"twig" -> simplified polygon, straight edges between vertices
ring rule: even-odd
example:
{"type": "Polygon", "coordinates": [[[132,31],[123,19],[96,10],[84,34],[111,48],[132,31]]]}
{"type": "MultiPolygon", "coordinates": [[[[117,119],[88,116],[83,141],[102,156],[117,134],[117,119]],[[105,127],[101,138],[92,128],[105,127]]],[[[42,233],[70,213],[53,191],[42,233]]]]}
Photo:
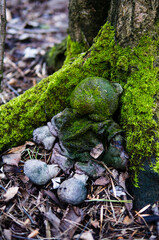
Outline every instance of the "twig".
{"type": "Polygon", "coordinates": [[[90,218],[89,220],[84,227],[81,232],[78,238],[76,239],[79,240],[82,234],[87,228],[91,220],[90,218]]]}
{"type": "MultiPolygon", "coordinates": [[[[157,204],[154,204],[152,207],[153,214],[159,216],[159,210],[157,204]]],[[[157,221],[156,225],[157,235],[159,238],[159,221],[157,221]]]]}
{"type": "Polygon", "coordinates": [[[21,239],[30,240],[39,240],[36,238],[37,239],[25,237],[16,235],[13,235],[11,236],[17,239],[21,239]]]}
{"type": "Polygon", "coordinates": [[[32,218],[23,206],[22,208],[24,212],[30,220],[32,224],[36,224],[35,223],[32,218]]]}
{"type": "Polygon", "coordinates": [[[7,191],[6,188],[1,185],[0,184],[0,188],[1,188],[6,192],[7,191]]]}
{"type": "Polygon", "coordinates": [[[7,87],[12,91],[14,92],[16,96],[19,96],[20,95],[10,84],[6,83],[7,87]]]}

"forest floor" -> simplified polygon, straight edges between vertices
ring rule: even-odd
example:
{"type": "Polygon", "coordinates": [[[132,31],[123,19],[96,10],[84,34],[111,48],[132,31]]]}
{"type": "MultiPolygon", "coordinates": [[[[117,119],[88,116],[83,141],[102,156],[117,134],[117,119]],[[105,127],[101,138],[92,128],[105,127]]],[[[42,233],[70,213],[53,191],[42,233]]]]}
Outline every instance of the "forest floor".
{"type": "MultiPolygon", "coordinates": [[[[25,175],[23,171],[24,162],[30,159],[39,159],[49,164],[52,153],[51,151],[47,151],[41,146],[36,146],[31,138],[30,141],[21,146],[16,147],[8,150],[0,156],[0,212],[0,240],[37,239],[58,239],[90,240],[123,239],[152,239],[157,239],[157,235],[159,231],[157,224],[149,224],[145,221],[144,212],[152,206],[147,206],[143,209],[137,212],[132,210],[133,199],[125,189],[125,181],[127,177],[127,173],[118,172],[113,169],[105,167],[106,171],[105,175],[96,179],[90,179],[87,184],[88,194],[85,202],[77,206],[67,205],[59,201],[56,194],[55,183],[51,181],[47,184],[42,186],[38,186],[32,183],[25,175]]],[[[4,69],[4,78],[2,84],[2,92],[0,92],[0,105],[5,103],[21,94],[44,78],[48,76],[47,68],[45,60],[45,55],[49,48],[55,44],[60,42],[67,36],[68,20],[68,0],[49,0],[45,1],[13,0],[7,0],[7,31],[5,48],[4,69]]],[[[58,177],[63,180],[69,177],[61,171],[58,177]]]]}

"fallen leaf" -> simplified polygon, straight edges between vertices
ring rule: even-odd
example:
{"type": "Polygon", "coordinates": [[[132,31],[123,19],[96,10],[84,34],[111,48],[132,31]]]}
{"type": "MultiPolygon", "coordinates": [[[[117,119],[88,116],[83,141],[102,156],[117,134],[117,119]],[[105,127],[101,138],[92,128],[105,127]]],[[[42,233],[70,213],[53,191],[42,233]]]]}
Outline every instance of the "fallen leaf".
{"type": "Polygon", "coordinates": [[[25,150],[27,145],[32,146],[34,146],[36,144],[30,141],[26,141],[25,144],[21,145],[17,147],[13,147],[8,153],[8,154],[15,153],[21,153],[25,150]]]}
{"type": "Polygon", "coordinates": [[[0,173],[0,181],[2,179],[6,179],[6,175],[4,173],[0,173]]]}
{"type": "Polygon", "coordinates": [[[130,216],[126,216],[123,221],[123,224],[127,225],[131,224],[133,220],[130,218],[128,217],[130,216]]]}
{"type": "Polygon", "coordinates": [[[13,153],[15,154],[10,154],[2,156],[3,163],[5,163],[9,165],[13,165],[18,166],[18,164],[21,159],[21,154],[19,153],[13,153]]]}
{"type": "Polygon", "coordinates": [[[17,194],[19,187],[10,187],[4,195],[5,199],[5,201],[9,201],[11,199],[17,194]]]}
{"type": "Polygon", "coordinates": [[[60,185],[61,181],[61,177],[57,177],[52,179],[51,180],[53,185],[53,189],[58,189],[58,188],[60,185]]]}
{"type": "Polygon", "coordinates": [[[68,238],[68,239],[72,239],[73,236],[76,230],[78,225],[82,220],[82,210],[78,207],[72,206],[68,206],[68,208],[67,208],[61,221],[60,220],[59,228],[63,234],[65,232],[64,236],[68,238]]]}
{"type": "Polygon", "coordinates": [[[83,233],[82,234],[80,237],[80,239],[85,240],[94,240],[94,239],[91,232],[89,231],[87,231],[83,233]]]}
{"type": "Polygon", "coordinates": [[[108,184],[109,182],[110,184],[110,179],[107,177],[102,176],[96,180],[93,185],[97,185],[104,186],[108,184]]]}
{"type": "Polygon", "coordinates": [[[28,238],[32,238],[37,236],[39,233],[39,231],[37,229],[33,231],[28,235],[28,238]]]}
{"type": "Polygon", "coordinates": [[[8,229],[4,229],[4,232],[3,233],[6,240],[11,240],[12,238],[12,234],[10,230],[8,229]]]}
{"type": "Polygon", "coordinates": [[[99,144],[98,144],[93,148],[91,150],[90,155],[95,159],[96,159],[103,153],[104,149],[103,144],[101,143],[99,144]]]}
{"type": "Polygon", "coordinates": [[[99,228],[100,225],[98,220],[94,220],[94,222],[92,219],[91,224],[94,228],[99,228]]]}

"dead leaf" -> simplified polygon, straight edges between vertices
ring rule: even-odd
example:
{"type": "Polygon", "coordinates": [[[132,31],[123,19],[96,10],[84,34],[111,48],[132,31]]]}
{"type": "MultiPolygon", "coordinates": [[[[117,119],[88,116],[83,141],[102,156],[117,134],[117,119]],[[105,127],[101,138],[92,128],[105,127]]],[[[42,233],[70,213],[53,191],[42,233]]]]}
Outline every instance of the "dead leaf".
{"type": "Polygon", "coordinates": [[[4,195],[5,199],[5,201],[9,201],[11,199],[17,194],[19,187],[10,187],[4,195]]]}
{"type": "Polygon", "coordinates": [[[60,220],[52,211],[50,208],[49,211],[44,213],[45,217],[48,219],[52,226],[51,232],[52,231],[54,235],[55,236],[59,236],[60,234],[59,228],[60,220]]]}
{"type": "Polygon", "coordinates": [[[83,213],[82,215],[82,210],[78,207],[72,206],[68,206],[68,208],[67,208],[61,221],[60,222],[59,228],[64,234],[65,230],[67,232],[63,235],[69,239],[73,239],[72,238],[77,228],[77,225],[82,221],[83,213]]]}
{"type": "Polygon", "coordinates": [[[97,185],[104,186],[108,184],[109,182],[110,184],[110,179],[107,177],[102,176],[96,180],[93,185],[97,185]]]}
{"type": "Polygon", "coordinates": [[[89,231],[87,231],[83,233],[82,234],[80,237],[80,239],[85,240],[94,240],[94,239],[91,232],[89,231]]]}
{"type": "Polygon", "coordinates": [[[29,178],[25,175],[20,175],[19,177],[23,183],[25,183],[29,182],[29,178]]]}
{"type": "Polygon", "coordinates": [[[0,173],[0,181],[2,179],[6,179],[6,175],[4,173],[0,173]]]}
{"type": "Polygon", "coordinates": [[[28,235],[28,238],[32,238],[37,236],[39,233],[39,231],[37,229],[33,231],[28,235]]]}
{"type": "Polygon", "coordinates": [[[101,143],[99,144],[98,144],[93,148],[91,150],[90,155],[95,159],[96,159],[103,153],[104,149],[103,144],[101,143]]]}
{"type": "Polygon", "coordinates": [[[25,150],[27,145],[32,146],[34,146],[36,144],[30,141],[26,141],[25,144],[21,145],[17,147],[14,147],[8,152],[9,154],[14,153],[21,153],[25,150]]]}
{"type": "Polygon", "coordinates": [[[12,238],[12,234],[10,230],[8,229],[4,229],[4,232],[3,233],[6,240],[11,240],[12,238]]]}
{"type": "Polygon", "coordinates": [[[98,220],[94,220],[94,222],[92,219],[91,224],[94,228],[99,228],[100,226],[100,224],[98,220]]]}
{"type": "Polygon", "coordinates": [[[132,223],[134,221],[130,218],[128,217],[130,216],[126,216],[123,221],[123,224],[128,225],[132,223]]]}
{"type": "Polygon", "coordinates": [[[21,154],[19,153],[13,153],[15,154],[10,154],[2,156],[3,163],[5,163],[9,165],[13,165],[18,166],[18,164],[21,159],[21,154]]]}

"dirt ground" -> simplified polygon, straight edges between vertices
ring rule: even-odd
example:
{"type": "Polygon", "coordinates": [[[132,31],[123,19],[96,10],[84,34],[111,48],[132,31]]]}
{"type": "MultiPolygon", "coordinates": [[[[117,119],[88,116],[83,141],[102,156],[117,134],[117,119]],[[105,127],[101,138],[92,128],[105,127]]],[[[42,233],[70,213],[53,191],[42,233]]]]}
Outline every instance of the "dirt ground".
{"type": "MultiPolygon", "coordinates": [[[[104,165],[106,171],[104,176],[96,178],[90,178],[87,184],[87,188],[88,192],[86,201],[78,206],[74,206],[61,203],[57,196],[57,190],[54,186],[56,183],[51,181],[44,185],[38,186],[32,183],[25,175],[23,171],[24,162],[30,159],[39,159],[49,164],[53,152],[47,151],[41,146],[36,146],[31,138],[30,141],[21,146],[14,148],[8,150],[0,156],[0,240],[37,239],[41,240],[58,239],[56,240],[65,239],[83,240],[132,239],[158,239],[159,230],[157,221],[146,222],[145,211],[150,209],[148,217],[153,217],[151,206],[147,206],[136,213],[133,209],[133,199],[126,190],[125,185],[125,181],[128,176],[128,172],[119,172],[104,165]]],[[[67,36],[68,22],[68,0],[31,0],[7,0],[7,31],[5,48],[4,67],[4,78],[2,84],[2,92],[0,92],[0,105],[5,103],[23,93],[28,89],[36,84],[43,78],[48,77],[45,55],[49,48],[55,44],[60,42],[67,36]]],[[[70,177],[61,170],[56,181],[62,181],[70,177]]]]}

